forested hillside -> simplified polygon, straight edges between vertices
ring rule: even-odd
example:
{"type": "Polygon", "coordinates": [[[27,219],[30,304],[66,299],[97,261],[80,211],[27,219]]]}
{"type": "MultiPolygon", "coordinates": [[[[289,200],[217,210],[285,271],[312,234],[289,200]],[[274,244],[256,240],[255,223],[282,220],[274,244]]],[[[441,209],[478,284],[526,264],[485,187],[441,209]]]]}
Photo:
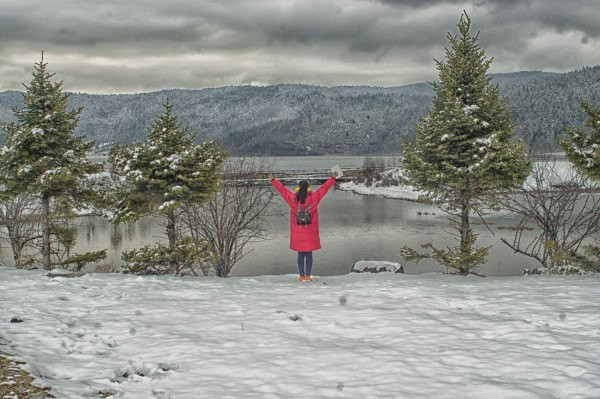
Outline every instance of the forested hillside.
{"type": "MultiPolygon", "coordinates": [[[[426,83],[387,88],[358,86],[325,87],[295,84],[283,84],[263,87],[235,86],[195,90],[179,89],[129,95],[98,95],[72,93],[70,103],[72,107],[84,106],[77,132],[85,134],[99,143],[111,142],[126,143],[146,137],[148,125],[161,110],[161,104],[167,97],[174,105],[174,111],[182,123],[198,134],[198,140],[216,138],[233,154],[259,154],[284,155],[339,153],[356,154],[394,152],[400,150],[402,138],[412,139],[414,125],[424,114],[431,102],[433,92],[426,83]]],[[[578,103],[581,98],[600,104],[600,65],[564,74],[554,74],[542,72],[525,72],[493,75],[513,112],[519,135],[540,149],[552,148],[567,126],[581,125],[584,119],[578,103]]],[[[0,122],[12,121],[11,106],[21,106],[20,92],[0,92],[0,122]]]]}

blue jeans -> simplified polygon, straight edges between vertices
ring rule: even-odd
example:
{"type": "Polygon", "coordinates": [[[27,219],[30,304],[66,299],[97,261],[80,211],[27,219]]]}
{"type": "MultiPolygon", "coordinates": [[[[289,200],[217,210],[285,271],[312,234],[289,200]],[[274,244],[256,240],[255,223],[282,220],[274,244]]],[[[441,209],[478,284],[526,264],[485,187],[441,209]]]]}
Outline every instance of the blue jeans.
{"type": "Polygon", "coordinates": [[[311,275],[313,260],[312,252],[298,252],[298,265],[299,275],[306,275],[310,276],[311,275]],[[306,261],[306,274],[305,271],[305,259],[306,261]]]}

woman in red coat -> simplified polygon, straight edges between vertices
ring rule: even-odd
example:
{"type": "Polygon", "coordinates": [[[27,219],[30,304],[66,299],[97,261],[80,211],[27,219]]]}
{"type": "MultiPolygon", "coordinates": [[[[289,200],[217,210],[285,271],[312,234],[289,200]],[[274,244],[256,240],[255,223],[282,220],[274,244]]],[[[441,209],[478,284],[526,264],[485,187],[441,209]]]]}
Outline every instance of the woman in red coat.
{"type": "Polygon", "coordinates": [[[334,173],[330,178],[313,193],[310,188],[308,182],[302,180],[294,193],[285,188],[281,182],[271,177],[271,183],[278,191],[282,197],[288,204],[290,208],[290,248],[298,253],[298,258],[299,280],[306,281],[311,281],[312,261],[312,251],[317,250],[321,248],[319,235],[318,214],[318,205],[328,191],[336,182],[335,178],[338,174],[334,173]]]}

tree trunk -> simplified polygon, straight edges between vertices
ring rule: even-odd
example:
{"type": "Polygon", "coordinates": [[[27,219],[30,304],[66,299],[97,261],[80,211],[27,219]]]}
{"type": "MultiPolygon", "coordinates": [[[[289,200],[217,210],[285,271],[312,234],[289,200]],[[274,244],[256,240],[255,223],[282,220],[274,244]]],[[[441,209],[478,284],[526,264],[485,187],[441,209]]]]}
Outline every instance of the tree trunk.
{"type": "Polygon", "coordinates": [[[228,264],[227,260],[223,257],[219,257],[218,261],[216,263],[215,268],[216,276],[219,277],[228,277],[228,264]]]}
{"type": "Polygon", "coordinates": [[[13,254],[13,257],[15,264],[16,269],[21,267],[21,252],[19,243],[17,237],[15,237],[15,233],[13,229],[13,224],[8,222],[8,218],[6,218],[7,222],[5,222],[9,240],[13,254]]]}
{"type": "Polygon", "coordinates": [[[178,261],[173,255],[176,248],[176,219],[174,211],[170,208],[167,212],[167,234],[169,249],[171,253],[170,262],[171,267],[172,271],[178,271],[178,261]]]}
{"type": "Polygon", "coordinates": [[[50,196],[47,194],[42,194],[42,218],[43,240],[42,247],[43,261],[43,265],[44,269],[49,270],[52,268],[51,261],[51,254],[50,225],[50,196]]]}
{"type": "Polygon", "coordinates": [[[11,245],[13,253],[13,258],[15,263],[15,267],[17,268],[21,268],[21,250],[20,250],[18,245],[14,244],[11,243],[11,245]]]}
{"type": "MultiPolygon", "coordinates": [[[[464,259],[470,259],[469,253],[471,250],[469,243],[470,230],[469,215],[470,207],[469,200],[467,196],[463,196],[461,209],[461,213],[460,236],[461,236],[460,249],[461,254],[464,256],[464,259]]],[[[463,269],[461,270],[462,274],[468,274],[471,267],[471,264],[462,265],[463,269]]]]}

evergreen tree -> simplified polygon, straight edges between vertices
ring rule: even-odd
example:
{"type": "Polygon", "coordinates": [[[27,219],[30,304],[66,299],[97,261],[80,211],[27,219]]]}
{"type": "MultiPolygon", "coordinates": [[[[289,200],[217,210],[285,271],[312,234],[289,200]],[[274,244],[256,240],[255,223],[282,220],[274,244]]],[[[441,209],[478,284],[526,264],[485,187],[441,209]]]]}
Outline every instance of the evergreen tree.
{"type": "MultiPolygon", "coordinates": [[[[404,165],[409,183],[421,190],[429,193],[428,197],[435,202],[451,216],[450,225],[458,230],[460,237],[460,246],[456,249],[436,249],[431,243],[423,246],[433,251],[432,257],[448,268],[453,268],[466,275],[484,261],[488,249],[475,247],[476,237],[471,228],[469,219],[472,214],[481,215],[488,193],[498,190],[503,190],[522,184],[531,167],[522,143],[512,141],[515,127],[511,121],[511,114],[499,94],[498,86],[491,84],[491,78],[487,73],[492,60],[487,58],[478,43],[479,34],[471,35],[471,21],[465,12],[458,24],[459,35],[447,34],[450,45],[446,50],[446,62],[436,61],[440,81],[432,84],[435,94],[433,103],[426,116],[416,127],[417,136],[414,145],[407,144],[404,151],[404,165]]],[[[407,259],[417,261],[427,256],[405,247],[402,252],[407,259]]]]}
{"type": "MultiPolygon", "coordinates": [[[[165,218],[168,247],[146,248],[144,252],[155,251],[163,260],[166,252],[171,254],[170,260],[171,270],[163,270],[164,273],[180,274],[181,260],[175,253],[182,252],[181,245],[192,242],[181,235],[178,220],[183,206],[187,204],[198,204],[207,201],[218,189],[220,178],[218,171],[221,164],[225,159],[225,154],[216,148],[211,141],[199,145],[194,143],[194,136],[181,126],[172,112],[172,105],[167,101],[164,105],[165,112],[156,119],[151,127],[147,141],[139,141],[129,146],[114,146],[110,155],[110,161],[113,166],[113,171],[124,179],[125,186],[114,206],[113,222],[137,220],[142,217],[151,215],[165,218]]],[[[137,252],[124,255],[124,259],[136,264],[136,271],[144,272],[142,265],[144,259],[149,261],[153,256],[137,252]]],[[[149,269],[154,267],[153,273],[159,273],[155,266],[148,265],[149,269]]]]}
{"type": "MultiPolygon", "coordinates": [[[[73,209],[87,204],[95,198],[94,192],[85,188],[82,183],[86,175],[102,171],[102,164],[92,164],[85,156],[93,147],[95,142],[85,142],[83,137],[74,136],[74,131],[77,125],[81,108],[67,110],[69,95],[62,92],[63,81],[55,83],[51,80],[54,75],[49,73],[42,53],[42,60],[34,66],[33,79],[29,85],[24,85],[26,91],[23,95],[24,109],[12,109],[18,122],[2,125],[6,135],[6,144],[0,157],[0,178],[4,187],[3,196],[30,193],[40,196],[42,211],[42,244],[41,249],[44,268],[49,269],[61,259],[61,245],[63,255],[75,242],[65,224],[75,216],[73,209]]],[[[70,263],[62,258],[62,264],[70,263]]]]}
{"type": "Polygon", "coordinates": [[[600,180],[600,107],[596,107],[582,100],[580,105],[588,117],[585,126],[589,128],[589,135],[580,129],[567,129],[568,139],[561,142],[563,148],[569,161],[573,164],[578,171],[592,179],[596,180],[600,180]]]}
{"type": "MultiPolygon", "coordinates": [[[[561,144],[566,154],[567,158],[579,172],[590,179],[596,181],[600,181],[600,107],[596,107],[586,101],[582,101],[580,105],[587,115],[587,119],[585,126],[590,130],[586,133],[580,129],[567,129],[568,139],[562,141],[561,144]]],[[[600,249],[599,242],[596,238],[595,244],[590,244],[585,247],[586,256],[579,259],[583,259],[584,267],[597,271],[600,270],[600,249]]]]}

